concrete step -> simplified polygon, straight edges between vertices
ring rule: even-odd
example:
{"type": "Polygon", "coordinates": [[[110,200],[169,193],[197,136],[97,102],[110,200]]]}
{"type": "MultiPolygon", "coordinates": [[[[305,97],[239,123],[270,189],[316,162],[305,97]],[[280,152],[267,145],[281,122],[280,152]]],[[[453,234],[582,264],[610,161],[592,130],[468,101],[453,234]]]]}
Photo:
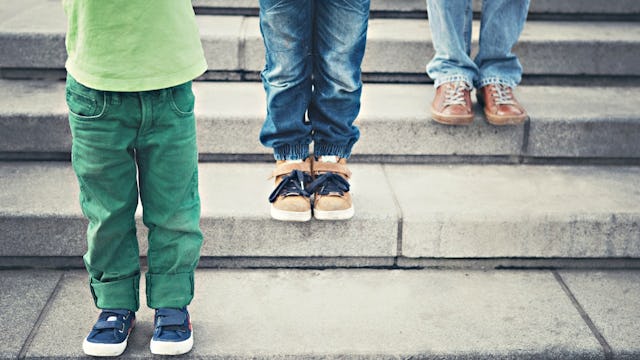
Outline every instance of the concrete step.
{"type": "MultiPolygon", "coordinates": [[[[619,267],[625,264],[639,266],[640,250],[640,167],[598,166],[457,165],[353,165],[352,192],[357,215],[349,221],[294,223],[274,221],[269,216],[267,197],[272,187],[268,177],[273,165],[244,163],[202,163],[200,167],[200,189],[203,208],[201,222],[205,238],[202,254],[205,266],[350,266],[408,267],[449,265],[454,266],[548,266],[571,267],[584,263],[590,266],[619,267]]],[[[70,165],[63,162],[1,162],[0,167],[0,226],[2,230],[0,258],[4,266],[55,264],[81,265],[80,257],[85,251],[85,221],[78,206],[78,187],[70,165]]],[[[144,227],[138,217],[139,236],[142,255],[146,252],[144,227]]]]}
{"type": "MultiPolygon", "coordinates": [[[[640,19],[640,3],[633,0],[569,0],[560,2],[553,0],[536,0],[531,3],[528,19],[555,19],[559,18],[568,19],[616,19],[635,20],[640,19]]],[[[371,0],[371,17],[426,17],[426,0],[371,0]]],[[[196,12],[200,14],[221,14],[258,15],[258,0],[191,0],[196,12]]],[[[473,8],[475,12],[480,12],[482,7],[482,0],[473,0],[473,8]]]]}
{"type": "MultiPolygon", "coordinates": [[[[195,277],[195,297],[189,308],[192,316],[195,344],[188,358],[209,359],[411,359],[415,358],[460,359],[632,359],[640,357],[639,326],[636,320],[640,315],[640,271],[445,271],[441,270],[399,271],[365,269],[357,270],[263,270],[198,270],[195,277]]],[[[0,271],[0,305],[4,311],[0,315],[0,356],[4,358],[39,359],[84,358],[80,345],[99,314],[92,303],[85,271],[23,271],[0,271]],[[65,328],[64,336],[60,336],[60,328],[65,328]]],[[[144,305],[145,285],[141,282],[141,305],[124,359],[150,358],[149,343],[153,330],[153,312],[144,305]]]]}
{"type": "MultiPolygon", "coordinates": [[[[361,114],[358,121],[362,134],[354,150],[354,155],[364,161],[406,162],[473,161],[489,162],[552,161],[558,158],[583,160],[596,159],[632,162],[640,160],[640,125],[635,98],[639,88],[627,87],[588,88],[576,87],[539,87],[523,86],[516,90],[532,119],[525,126],[495,127],[485,122],[478,107],[476,121],[470,127],[451,127],[438,124],[430,120],[430,103],[434,94],[433,86],[427,85],[364,84],[361,114]]],[[[71,138],[68,124],[63,82],[0,80],[0,156],[5,159],[69,158],[71,138]]],[[[261,84],[245,82],[195,82],[194,87],[199,130],[198,142],[203,159],[224,160],[259,158],[263,160],[271,159],[269,150],[259,143],[258,136],[265,114],[265,96],[261,84]]]]}
{"type": "MultiPolygon", "coordinates": [[[[521,59],[527,76],[552,76],[640,77],[640,66],[636,54],[640,52],[640,22],[559,22],[537,21],[528,23],[519,43],[514,49],[521,59]]],[[[0,21],[0,41],[3,45],[3,50],[0,54],[0,68],[4,77],[35,76],[27,70],[37,71],[63,69],[66,56],[64,45],[65,20],[59,1],[46,1],[24,13],[0,21]]],[[[427,21],[420,19],[373,19],[370,23],[369,39],[362,69],[371,79],[382,81],[397,81],[413,75],[413,81],[427,81],[424,68],[427,62],[433,55],[430,34],[427,21]]],[[[198,16],[202,40],[209,66],[208,78],[239,79],[256,78],[264,63],[264,50],[257,17],[227,16],[198,16]]],[[[475,38],[477,41],[478,27],[475,23],[475,38]]]]}

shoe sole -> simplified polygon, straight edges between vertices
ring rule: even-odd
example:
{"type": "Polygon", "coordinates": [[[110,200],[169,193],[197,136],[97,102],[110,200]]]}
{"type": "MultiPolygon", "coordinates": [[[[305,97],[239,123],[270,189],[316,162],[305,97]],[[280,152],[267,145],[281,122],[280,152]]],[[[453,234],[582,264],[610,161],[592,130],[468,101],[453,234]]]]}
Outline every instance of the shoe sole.
{"type": "Polygon", "coordinates": [[[125,350],[127,346],[128,336],[122,343],[116,344],[110,344],[96,343],[90,342],[85,338],[83,345],[83,350],[85,354],[90,356],[107,357],[115,357],[121,355],[125,350]]]}
{"type": "Polygon", "coordinates": [[[178,342],[166,341],[156,341],[152,339],[150,343],[150,350],[152,354],[159,355],[179,355],[187,353],[192,350],[193,344],[193,331],[190,337],[183,341],[178,342]]]}
{"type": "Polygon", "coordinates": [[[318,210],[314,209],[313,214],[314,212],[314,218],[318,220],[346,220],[351,219],[354,215],[354,208],[352,205],[349,209],[328,211],[318,210]]]}
{"type": "Polygon", "coordinates": [[[474,118],[474,114],[466,116],[450,116],[437,113],[433,108],[431,109],[432,115],[432,120],[438,123],[446,125],[469,125],[473,123],[474,118]]]}
{"type": "Polygon", "coordinates": [[[282,210],[275,208],[272,204],[270,212],[273,219],[283,221],[301,222],[305,222],[310,220],[312,214],[310,210],[303,212],[288,211],[282,210]]]}
{"type": "Polygon", "coordinates": [[[528,119],[528,115],[516,116],[508,116],[510,117],[502,116],[498,116],[490,114],[485,111],[485,117],[488,123],[495,126],[515,125],[519,125],[523,123],[528,119]]]}
{"type": "MultiPolygon", "coordinates": [[[[496,126],[515,125],[519,125],[523,123],[530,118],[526,114],[519,116],[502,116],[494,115],[483,110],[485,117],[486,121],[490,124],[496,126]]],[[[477,96],[478,104],[484,108],[485,104],[484,100],[481,96],[477,96]]]]}

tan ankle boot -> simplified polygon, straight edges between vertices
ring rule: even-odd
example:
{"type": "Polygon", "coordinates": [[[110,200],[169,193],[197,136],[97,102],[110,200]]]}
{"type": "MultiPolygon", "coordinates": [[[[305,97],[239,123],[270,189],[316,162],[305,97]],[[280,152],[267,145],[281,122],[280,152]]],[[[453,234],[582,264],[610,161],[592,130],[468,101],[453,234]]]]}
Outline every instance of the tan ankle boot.
{"type": "Polygon", "coordinates": [[[346,166],[346,159],[340,159],[336,162],[328,162],[320,160],[315,160],[312,165],[312,171],[314,178],[313,183],[308,187],[308,191],[314,193],[313,211],[315,219],[322,220],[343,220],[350,219],[354,214],[354,209],[352,199],[349,191],[350,187],[348,181],[352,174],[346,166]]]}
{"type": "Polygon", "coordinates": [[[311,219],[311,210],[310,195],[305,189],[308,184],[312,182],[311,173],[311,161],[309,157],[304,162],[294,163],[283,161],[277,161],[276,168],[271,175],[275,178],[275,188],[269,198],[271,205],[271,217],[277,220],[288,221],[307,221],[311,219]]]}

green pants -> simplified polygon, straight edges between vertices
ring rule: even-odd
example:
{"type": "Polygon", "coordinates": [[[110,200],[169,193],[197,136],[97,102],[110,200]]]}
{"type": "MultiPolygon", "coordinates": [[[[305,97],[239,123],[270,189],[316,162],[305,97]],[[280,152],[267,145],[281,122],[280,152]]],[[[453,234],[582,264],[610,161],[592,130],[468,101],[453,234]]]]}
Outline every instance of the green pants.
{"type": "Polygon", "coordinates": [[[146,275],[147,305],[152,308],[179,308],[191,303],[194,290],[194,270],[198,261],[203,237],[199,227],[200,207],[198,188],[196,132],[193,112],[194,98],[190,82],[171,88],[141,92],[112,92],[90,89],[77,82],[69,75],[67,79],[66,98],[69,109],[69,121],[73,137],[72,163],[80,185],[80,199],[82,211],[89,221],[87,233],[88,251],[83,258],[90,277],[90,286],[97,308],[138,310],[140,270],[138,245],[134,217],[139,195],[143,206],[143,222],[148,228],[148,271],[146,275]]]}

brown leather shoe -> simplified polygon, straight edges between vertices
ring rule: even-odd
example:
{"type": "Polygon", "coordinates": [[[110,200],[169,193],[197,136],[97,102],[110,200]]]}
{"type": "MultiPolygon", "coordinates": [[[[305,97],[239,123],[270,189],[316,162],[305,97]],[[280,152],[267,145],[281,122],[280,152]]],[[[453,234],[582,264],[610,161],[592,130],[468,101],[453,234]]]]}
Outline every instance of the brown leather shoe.
{"type": "Polygon", "coordinates": [[[440,85],[436,90],[436,94],[432,103],[431,110],[433,120],[439,123],[449,125],[467,125],[472,123],[474,116],[470,94],[471,86],[465,82],[451,82],[440,85]]]}
{"type": "Polygon", "coordinates": [[[283,161],[277,161],[276,168],[271,175],[275,178],[275,188],[269,198],[271,205],[270,212],[273,219],[285,221],[299,221],[301,222],[310,220],[312,216],[310,194],[304,189],[308,184],[312,182],[311,173],[311,161],[309,157],[303,162],[294,163],[283,161]]]}
{"type": "Polygon", "coordinates": [[[499,126],[506,125],[515,125],[522,124],[528,117],[527,113],[514,96],[512,87],[500,84],[491,84],[485,86],[478,90],[477,94],[478,102],[483,105],[485,117],[490,124],[499,126]]]}
{"type": "Polygon", "coordinates": [[[314,176],[314,181],[309,187],[309,192],[314,193],[313,212],[315,218],[319,220],[343,220],[350,219],[354,214],[354,209],[352,199],[349,191],[350,187],[348,181],[351,175],[351,173],[346,165],[346,159],[336,159],[338,162],[330,162],[319,160],[314,161],[312,167],[312,172],[314,176]]]}

